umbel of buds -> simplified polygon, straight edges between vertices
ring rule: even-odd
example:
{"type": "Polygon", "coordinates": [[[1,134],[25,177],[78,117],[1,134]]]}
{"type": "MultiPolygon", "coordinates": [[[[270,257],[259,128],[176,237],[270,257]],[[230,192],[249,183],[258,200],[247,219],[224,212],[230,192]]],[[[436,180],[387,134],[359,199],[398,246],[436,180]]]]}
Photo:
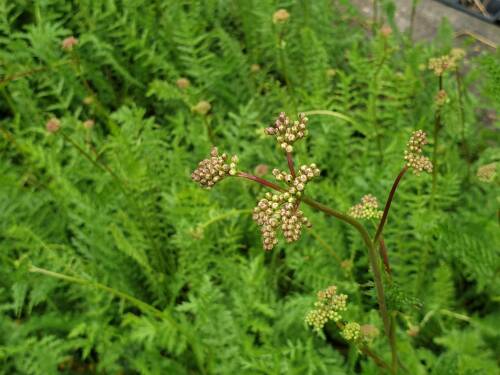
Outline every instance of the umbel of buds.
{"type": "Polygon", "coordinates": [[[348,341],[356,341],[360,338],[361,332],[361,327],[358,323],[354,322],[348,322],[343,328],[341,332],[341,335],[348,341]]]}
{"type": "Polygon", "coordinates": [[[274,194],[267,193],[265,197],[259,201],[253,212],[253,220],[260,226],[263,239],[263,246],[265,250],[271,250],[277,243],[277,231],[281,228],[286,241],[289,243],[299,240],[303,226],[310,227],[310,222],[299,208],[300,202],[300,197],[307,183],[313,178],[319,175],[320,171],[315,164],[308,165],[301,165],[296,176],[287,173],[276,169],[273,170],[273,174],[278,181],[283,181],[289,186],[286,192],[274,194]]]}
{"type": "Polygon", "coordinates": [[[350,208],[349,215],[355,218],[364,219],[381,218],[383,213],[381,210],[378,210],[379,204],[377,198],[370,194],[369,194],[362,197],[361,202],[350,208]]]}
{"type": "Polygon", "coordinates": [[[308,325],[312,326],[316,332],[320,332],[326,323],[331,320],[338,323],[342,318],[341,313],[346,310],[347,300],[347,295],[343,294],[337,294],[337,286],[331,286],[317,293],[317,300],[314,305],[314,309],[308,312],[306,316],[305,321],[308,325]]]}
{"type": "Polygon", "coordinates": [[[218,182],[228,175],[235,175],[238,161],[238,157],[234,154],[231,158],[229,163],[227,154],[218,155],[218,151],[216,147],[213,147],[209,158],[202,160],[199,164],[197,169],[191,175],[192,179],[197,182],[203,187],[209,189],[218,182]]]}
{"type": "Polygon", "coordinates": [[[274,125],[265,129],[265,133],[268,135],[274,135],[281,148],[288,152],[293,152],[293,143],[307,135],[307,127],[308,119],[303,112],[299,116],[299,120],[291,122],[284,112],[281,112],[278,118],[275,122],[274,125]]]}
{"type": "Polygon", "coordinates": [[[428,143],[426,133],[421,130],[416,130],[412,135],[409,141],[408,141],[404,156],[407,168],[412,168],[415,174],[419,176],[422,171],[425,171],[431,173],[433,168],[432,163],[429,158],[422,155],[422,149],[424,145],[428,143]]]}
{"type": "Polygon", "coordinates": [[[260,227],[263,239],[263,246],[265,250],[271,250],[277,243],[277,230],[281,227],[285,238],[287,242],[292,242],[300,239],[301,230],[303,225],[310,227],[311,225],[309,221],[304,215],[302,211],[298,209],[298,201],[296,197],[288,192],[275,194],[267,193],[265,197],[259,201],[253,212],[253,218],[260,227]]]}

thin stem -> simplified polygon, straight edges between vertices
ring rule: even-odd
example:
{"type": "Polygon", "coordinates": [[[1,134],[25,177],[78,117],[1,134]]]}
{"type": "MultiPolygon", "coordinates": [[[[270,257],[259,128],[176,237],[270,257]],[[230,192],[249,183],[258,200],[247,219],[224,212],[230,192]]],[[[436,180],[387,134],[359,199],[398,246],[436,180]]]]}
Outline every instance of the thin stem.
{"type": "Polygon", "coordinates": [[[62,137],[73,146],[87,159],[95,166],[100,169],[110,174],[118,183],[120,187],[124,190],[126,190],[126,186],[125,182],[118,177],[107,165],[98,162],[89,154],[78,145],[73,139],[68,136],[63,132],[61,132],[62,137]]]}
{"type": "Polygon", "coordinates": [[[410,18],[409,37],[410,41],[414,40],[413,39],[413,34],[415,21],[417,4],[418,4],[418,0],[412,0],[412,5],[410,18]]]}
{"type": "Polygon", "coordinates": [[[392,374],[397,374],[398,368],[397,346],[396,339],[396,324],[394,315],[391,315],[391,327],[389,339],[391,348],[391,370],[392,374]]]}
{"type": "Polygon", "coordinates": [[[256,182],[260,184],[275,190],[283,192],[286,192],[286,189],[285,189],[280,186],[262,178],[243,172],[238,172],[236,176],[236,177],[240,177],[248,179],[256,182]]]}
{"type": "Polygon", "coordinates": [[[373,242],[377,244],[381,237],[383,230],[384,226],[386,222],[392,201],[395,193],[400,181],[408,169],[405,165],[396,178],[394,182],[392,187],[385,205],[382,217],[377,229],[373,242]]]}
{"type": "Polygon", "coordinates": [[[202,354],[195,338],[183,326],[178,324],[176,320],[168,313],[160,310],[149,304],[121,291],[93,281],[60,273],[37,267],[32,265],[28,271],[32,273],[36,273],[45,275],[54,278],[78,284],[93,287],[104,291],[129,302],[141,310],[142,312],[151,314],[157,318],[166,320],[173,327],[186,335],[186,336],[195,356],[198,368],[200,369],[201,373],[205,374],[205,366],[203,365],[202,354]]]}
{"type": "Polygon", "coordinates": [[[293,155],[289,152],[286,153],[287,158],[288,166],[291,174],[294,179],[296,176],[294,168],[293,155]]]}
{"type": "Polygon", "coordinates": [[[42,72],[65,65],[69,64],[73,64],[76,62],[73,60],[64,60],[66,61],[59,62],[55,64],[50,66],[40,67],[34,68],[27,71],[14,74],[10,76],[4,78],[0,80],[0,86],[7,83],[21,78],[30,76],[34,74],[42,72]]]}
{"type": "Polygon", "coordinates": [[[461,130],[462,144],[464,149],[467,166],[467,178],[471,177],[470,176],[471,161],[469,148],[465,132],[465,116],[463,99],[462,90],[462,81],[460,73],[457,67],[455,71],[456,82],[457,86],[457,93],[459,105],[459,112],[460,116],[461,130]]]}
{"type": "MultiPolygon", "coordinates": [[[[441,128],[441,106],[437,107],[435,116],[434,133],[433,157],[432,164],[433,168],[432,173],[432,185],[431,200],[433,203],[436,189],[438,167],[437,164],[438,143],[439,139],[439,132],[441,128]]],[[[443,87],[443,78],[441,74],[438,78],[439,86],[439,90],[441,91],[443,87]]]]}
{"type": "Polygon", "coordinates": [[[176,325],[176,322],[170,317],[160,310],[136,298],[125,293],[94,281],[84,279],[59,273],[34,266],[30,266],[29,272],[33,273],[44,274],[44,275],[78,284],[91,286],[101,290],[105,291],[129,302],[138,308],[144,313],[148,313],[158,318],[166,318],[172,324],[176,325]]]}

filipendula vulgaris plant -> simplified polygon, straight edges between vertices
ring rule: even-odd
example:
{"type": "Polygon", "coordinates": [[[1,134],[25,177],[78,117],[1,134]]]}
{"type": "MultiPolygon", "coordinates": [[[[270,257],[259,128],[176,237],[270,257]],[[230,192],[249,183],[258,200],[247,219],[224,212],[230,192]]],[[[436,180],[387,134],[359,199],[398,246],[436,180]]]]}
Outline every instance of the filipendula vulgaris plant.
{"type": "Polygon", "coordinates": [[[320,175],[320,169],[313,163],[296,168],[293,161],[294,143],[308,135],[308,118],[301,113],[296,121],[291,121],[285,113],[281,113],[274,124],[264,130],[266,134],[275,138],[287,161],[289,171],[273,170],[273,176],[281,185],[243,171],[238,170],[238,157],[219,153],[216,147],[212,148],[210,157],[201,161],[190,177],[202,187],[210,189],[217,183],[228,177],[235,177],[250,180],[272,189],[274,193],[268,192],[259,200],[253,212],[253,219],[261,229],[264,250],[269,251],[278,243],[278,236],[280,231],[287,242],[298,241],[304,227],[310,227],[311,223],[300,209],[301,204],[306,204],[340,220],[355,228],[361,236],[366,247],[375,286],[379,312],[383,322],[384,332],[390,345],[392,361],[390,366],[367,346],[377,328],[369,325],[363,326],[356,322],[343,322],[342,313],[347,307],[347,295],[339,293],[335,285],[317,293],[318,298],[314,308],[305,318],[306,323],[312,326],[319,333],[329,321],[334,321],[341,331],[342,337],[357,346],[361,352],[373,359],[378,366],[396,374],[398,367],[398,359],[396,347],[395,322],[387,307],[382,278],[385,271],[387,279],[391,277],[387,250],[383,241],[382,234],[396,190],[405,173],[410,169],[418,176],[423,172],[433,172],[432,162],[423,154],[423,148],[427,143],[426,133],[421,130],[415,131],[408,142],[404,156],[405,161],[391,188],[383,211],[379,210],[378,200],[369,194],[362,197],[361,203],[353,206],[347,214],[328,207],[304,195],[307,184],[320,175]],[[360,219],[372,220],[377,232],[372,238],[360,219]],[[385,265],[383,272],[381,262],[385,265]]]}

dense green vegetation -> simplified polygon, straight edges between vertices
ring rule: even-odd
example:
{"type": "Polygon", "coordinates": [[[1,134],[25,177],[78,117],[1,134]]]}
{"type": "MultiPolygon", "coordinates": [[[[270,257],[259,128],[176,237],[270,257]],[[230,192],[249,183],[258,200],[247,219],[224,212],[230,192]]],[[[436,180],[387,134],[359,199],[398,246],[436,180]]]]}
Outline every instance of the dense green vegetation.
{"type": "MultiPolygon", "coordinates": [[[[307,186],[306,195],[343,213],[370,193],[384,204],[395,177],[404,165],[405,144],[414,130],[426,130],[430,143],[425,152],[435,160],[435,174],[405,175],[398,189],[383,233],[393,277],[383,276],[387,302],[394,319],[400,374],[493,374],[499,372],[500,344],[500,249],[497,163],[500,158],[496,112],[500,107],[500,64],[497,52],[477,52],[472,40],[460,46],[445,22],[433,42],[411,42],[406,32],[396,30],[392,1],[383,1],[378,24],[369,26],[346,1],[315,0],[278,2],[269,0],[129,1],[0,1],[0,372],[4,374],[318,374],[381,373],[375,362],[343,338],[333,322],[316,334],[303,321],[316,302],[316,293],[334,284],[348,299],[344,320],[370,326],[377,335],[370,340],[370,349],[389,364],[391,353],[380,317],[367,252],[361,237],[352,227],[307,206],[301,208],[313,224],[297,241],[287,245],[282,239],[272,251],[264,252],[258,226],[252,220],[251,211],[267,189],[244,179],[228,178],[207,192],[191,181],[191,173],[215,143],[221,151],[239,155],[239,168],[274,181],[271,169],[288,167],[283,153],[263,131],[284,110],[294,120],[299,112],[309,113],[309,135],[295,146],[297,165],[316,163],[322,174],[307,186]],[[439,79],[427,66],[430,58],[446,55],[456,46],[464,48],[468,55],[442,76],[446,97],[441,106],[435,103],[439,79]],[[436,117],[440,124],[436,148],[436,117]]],[[[364,225],[374,235],[377,222],[364,225]]]]}

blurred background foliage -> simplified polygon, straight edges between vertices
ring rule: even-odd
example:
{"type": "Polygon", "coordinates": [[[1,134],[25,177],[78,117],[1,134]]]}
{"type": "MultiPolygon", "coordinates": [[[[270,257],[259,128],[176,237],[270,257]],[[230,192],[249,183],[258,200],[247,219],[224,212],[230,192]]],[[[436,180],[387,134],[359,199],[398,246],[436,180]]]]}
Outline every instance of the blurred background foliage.
{"type": "MultiPolygon", "coordinates": [[[[304,316],[314,303],[316,291],[335,283],[350,299],[347,318],[381,328],[364,247],[357,234],[340,222],[305,208],[314,226],[298,242],[263,252],[258,227],[252,222],[250,212],[265,189],[245,181],[229,179],[207,192],[190,181],[190,173],[215,144],[225,152],[240,155],[240,168],[269,177],[271,169],[287,167],[281,152],[262,132],[281,112],[333,111],[341,115],[310,114],[310,137],[297,148],[297,163],[317,163],[323,176],[308,186],[308,195],[343,212],[369,192],[384,202],[396,173],[402,168],[405,143],[414,129],[422,128],[432,135],[438,79],[426,67],[429,58],[446,54],[457,43],[445,22],[433,42],[413,42],[393,24],[394,2],[383,1],[385,23],[393,28],[390,36],[367,24],[347,0],[283,1],[260,0],[148,1],[143,0],[19,1],[0,0],[0,372],[6,374],[318,374],[379,373],[375,365],[346,343],[332,324],[319,337],[304,325],[304,316]],[[61,129],[53,135],[44,126],[52,116],[61,119],[61,129]],[[62,40],[74,34],[79,43],[69,52],[61,48],[62,40]],[[285,8],[290,18],[273,21],[274,12],[285,8]]],[[[498,161],[499,53],[477,52],[470,40],[463,46],[468,54],[460,69],[461,87],[451,73],[443,81],[450,100],[444,107],[436,195],[431,201],[431,175],[406,177],[398,191],[385,234],[395,281],[388,291],[392,308],[399,310],[397,336],[403,365],[410,374],[497,374],[499,349],[499,281],[498,178],[489,184],[476,178],[478,167],[498,161]]],[[[378,337],[371,345],[385,359],[390,358],[385,339],[378,337]]]]}

